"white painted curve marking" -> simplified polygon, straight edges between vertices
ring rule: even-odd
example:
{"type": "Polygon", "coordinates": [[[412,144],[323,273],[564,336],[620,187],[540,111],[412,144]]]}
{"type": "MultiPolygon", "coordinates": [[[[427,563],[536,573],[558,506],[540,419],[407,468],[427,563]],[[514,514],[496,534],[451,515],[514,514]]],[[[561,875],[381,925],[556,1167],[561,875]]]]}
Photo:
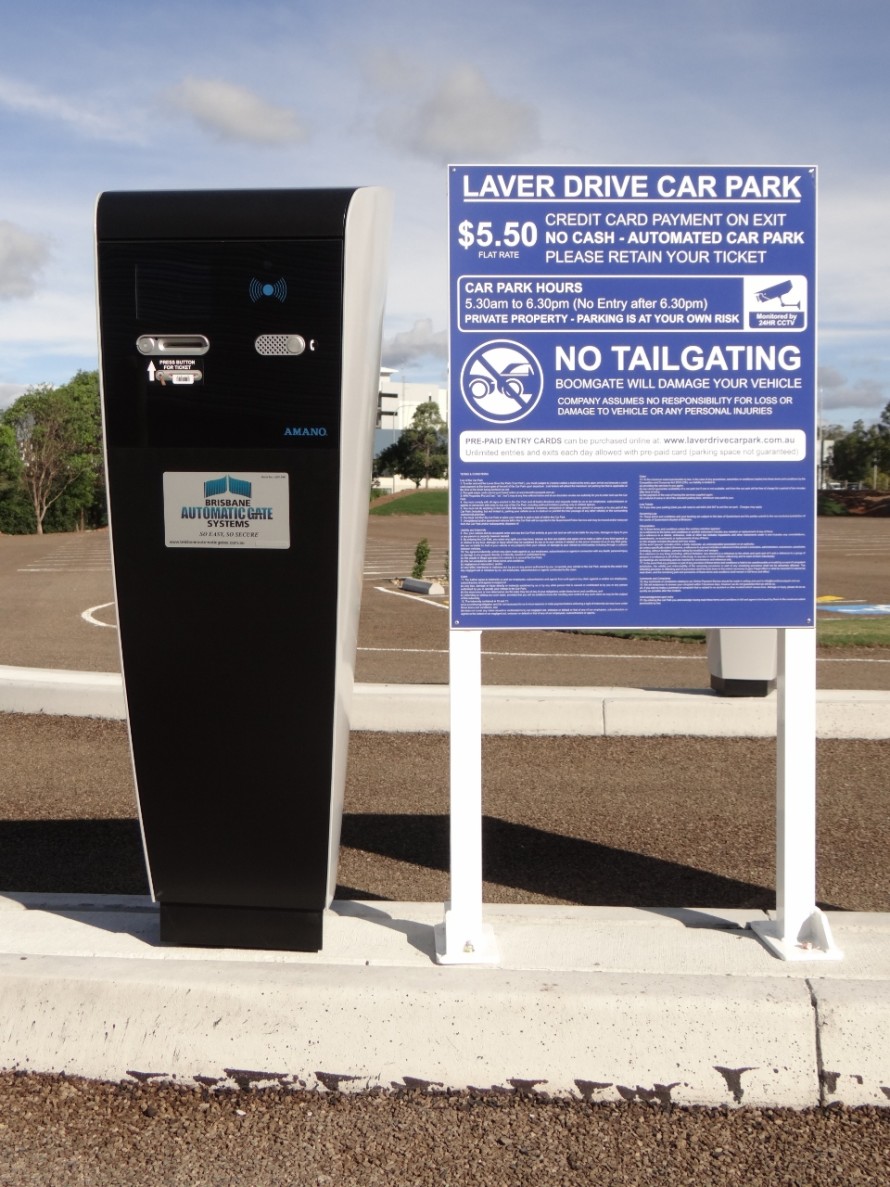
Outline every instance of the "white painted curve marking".
{"type": "Polygon", "coordinates": [[[91,625],[109,629],[117,629],[116,624],[107,623],[95,618],[95,613],[102,610],[115,605],[114,601],[94,606],[84,611],[81,615],[82,619],[91,625]]]}

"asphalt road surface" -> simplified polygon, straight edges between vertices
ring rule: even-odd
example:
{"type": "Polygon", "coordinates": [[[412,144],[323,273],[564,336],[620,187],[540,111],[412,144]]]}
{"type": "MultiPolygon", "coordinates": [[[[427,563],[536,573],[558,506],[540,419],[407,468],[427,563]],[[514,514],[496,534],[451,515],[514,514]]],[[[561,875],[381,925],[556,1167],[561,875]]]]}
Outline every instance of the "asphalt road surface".
{"type": "MultiPolygon", "coordinates": [[[[120,668],[107,531],[80,534],[0,538],[0,664],[111,672],[120,668]]],[[[442,601],[399,591],[392,581],[410,573],[417,541],[426,536],[431,546],[428,576],[444,575],[447,569],[447,519],[443,516],[370,516],[356,673],[359,682],[448,683],[448,613],[442,601]]],[[[557,631],[483,631],[483,682],[491,684],[537,684],[655,688],[708,687],[710,681],[704,644],[651,639],[641,640],[557,631]]],[[[851,518],[819,520],[818,593],[885,604],[890,601],[890,519],[851,518]]],[[[890,689],[890,649],[829,649],[820,649],[816,678],[821,688],[890,689]]]]}

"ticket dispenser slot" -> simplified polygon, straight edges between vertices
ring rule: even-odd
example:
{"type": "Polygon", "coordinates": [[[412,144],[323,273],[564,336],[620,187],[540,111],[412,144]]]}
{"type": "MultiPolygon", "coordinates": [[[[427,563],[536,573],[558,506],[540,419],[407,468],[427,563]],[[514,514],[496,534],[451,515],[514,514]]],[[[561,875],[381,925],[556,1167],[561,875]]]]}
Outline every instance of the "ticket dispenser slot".
{"type": "Polygon", "coordinates": [[[203,335],[171,334],[152,335],[144,334],[138,337],[136,341],[137,350],[144,355],[178,355],[182,354],[203,355],[209,350],[209,340],[203,335]]]}
{"type": "Polygon", "coordinates": [[[160,905],[161,939],[175,944],[315,950],[321,947],[323,913],[335,889],[374,422],[376,411],[390,200],[386,190],[207,191],[101,194],[97,205],[96,228],[102,399],[113,558],[123,673],[141,823],[153,895],[160,905]]]}

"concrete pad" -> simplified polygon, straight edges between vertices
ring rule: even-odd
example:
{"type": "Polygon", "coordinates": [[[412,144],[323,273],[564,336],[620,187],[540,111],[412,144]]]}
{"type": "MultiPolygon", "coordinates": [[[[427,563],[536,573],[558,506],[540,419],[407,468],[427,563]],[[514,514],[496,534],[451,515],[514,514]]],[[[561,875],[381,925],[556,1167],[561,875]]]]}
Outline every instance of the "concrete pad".
{"type": "Polygon", "coordinates": [[[868,981],[818,977],[810,980],[819,1026],[820,1053],[825,1104],[837,1103],[852,1107],[867,1105],[890,1106],[890,984],[886,981],[868,981]]]}
{"type": "Polygon", "coordinates": [[[652,1100],[682,1104],[816,1106],[827,1091],[845,1103],[890,1103],[886,1071],[890,1016],[890,917],[834,914],[831,921],[849,958],[816,980],[812,964],[788,966],[770,956],[747,929],[750,912],[508,905],[486,907],[485,917],[496,933],[501,960],[498,968],[444,968],[433,963],[433,929],[445,912],[440,903],[337,902],[325,919],[325,950],[319,954],[175,948],[158,943],[157,907],[142,897],[19,894],[0,896],[0,1045],[4,1066],[119,1080],[134,1075],[231,1086],[275,1082],[297,1087],[359,1089],[425,1082],[449,1088],[520,1088],[598,1100],[652,1100]]]}
{"type": "MultiPolygon", "coordinates": [[[[726,972],[725,932],[742,934],[751,917],[751,911],[575,907],[527,904],[487,906],[486,917],[505,940],[499,967],[517,970],[621,971],[726,972]],[[698,958],[677,953],[685,931],[690,929],[713,933],[708,961],[701,946],[698,958]]],[[[160,944],[158,907],[149,897],[7,892],[0,894],[0,953],[154,960],[204,960],[207,950],[160,944]]],[[[444,904],[433,902],[401,904],[379,901],[336,901],[326,915],[323,957],[308,953],[235,949],[214,949],[216,958],[236,962],[385,965],[426,967],[434,960],[433,928],[443,920],[444,904]]],[[[748,953],[764,970],[782,975],[780,963],[769,960],[756,943],[748,953]]],[[[751,966],[731,960],[742,973],[752,972],[751,966]]]]}
{"type": "MultiPolygon", "coordinates": [[[[623,908],[525,904],[487,904],[484,918],[497,936],[500,970],[548,972],[608,972],[654,975],[713,975],[806,980],[815,974],[823,978],[890,981],[890,916],[859,914],[849,926],[844,912],[829,913],[832,929],[842,937],[845,959],[829,967],[806,961],[791,966],[772,956],[749,929],[751,924],[772,914],[740,909],[672,908],[623,908]]],[[[0,893],[0,954],[24,953],[79,958],[202,961],[209,950],[160,944],[158,907],[146,896],[0,893]]],[[[239,963],[426,967],[435,960],[433,929],[444,919],[444,904],[337,900],[326,914],[323,954],[239,949],[212,949],[214,958],[239,963]]]]}
{"type": "Polygon", "coordinates": [[[422,1083],[448,1088],[524,1088],[601,1100],[637,1099],[688,1104],[778,1104],[801,1107],[816,1103],[817,1080],[809,998],[801,984],[776,981],[765,995],[757,981],[740,980],[728,994],[722,978],[666,978],[654,985],[650,979],[617,975],[498,973],[489,970],[340,968],[333,977],[329,968],[304,965],[167,961],[161,966],[139,961],[36,958],[0,957],[0,1037],[6,1067],[83,1075],[97,1079],[159,1078],[230,1086],[276,1082],[297,1087],[354,1090],[422,1083]]]}
{"type": "MultiPolygon", "coordinates": [[[[890,914],[882,913],[827,911],[825,913],[835,944],[842,954],[841,960],[815,963],[803,961],[803,973],[808,979],[817,978],[821,981],[867,980],[890,983],[890,914]]],[[[775,919],[775,911],[765,913],[771,919],[775,919]]],[[[779,962],[790,973],[791,966],[779,962]]]]}

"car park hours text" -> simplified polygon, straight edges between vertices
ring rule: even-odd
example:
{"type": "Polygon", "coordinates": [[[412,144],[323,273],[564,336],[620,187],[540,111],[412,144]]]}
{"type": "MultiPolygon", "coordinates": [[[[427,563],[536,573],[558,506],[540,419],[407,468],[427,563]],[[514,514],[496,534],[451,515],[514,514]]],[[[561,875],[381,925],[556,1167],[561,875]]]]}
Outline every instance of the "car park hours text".
{"type": "Polygon", "coordinates": [[[579,199],[584,200],[742,200],[761,201],[765,200],[800,201],[802,197],[799,186],[802,176],[798,173],[727,173],[720,175],[665,172],[653,178],[644,173],[565,173],[558,178],[546,173],[510,173],[485,173],[480,182],[464,174],[462,195],[465,200],[486,201],[579,199]]]}

